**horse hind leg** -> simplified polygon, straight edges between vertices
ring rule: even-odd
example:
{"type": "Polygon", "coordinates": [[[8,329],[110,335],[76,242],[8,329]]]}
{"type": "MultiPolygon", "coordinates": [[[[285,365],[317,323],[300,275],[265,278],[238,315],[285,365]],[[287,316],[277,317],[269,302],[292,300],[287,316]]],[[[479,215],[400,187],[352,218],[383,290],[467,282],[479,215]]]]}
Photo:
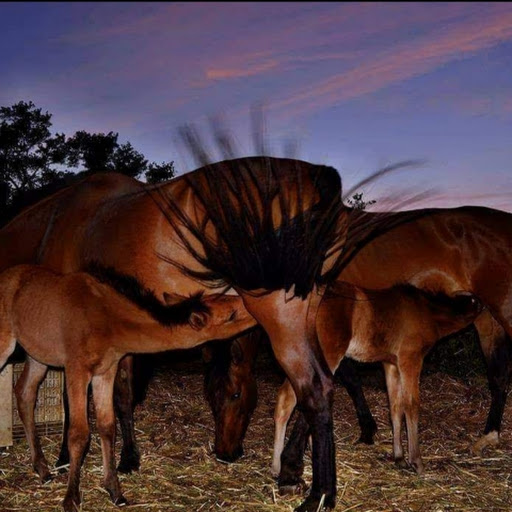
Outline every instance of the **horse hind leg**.
{"type": "Polygon", "coordinates": [[[134,394],[133,389],[134,378],[133,363],[133,356],[126,356],[120,361],[115,379],[114,390],[114,401],[115,411],[120,422],[122,438],[123,441],[120,461],[117,470],[122,473],[128,473],[139,470],[140,466],[140,454],[136,443],[133,413],[134,394]]]}
{"type": "Polygon", "coordinates": [[[393,458],[398,467],[403,468],[407,466],[404,459],[403,448],[401,438],[401,432],[404,410],[402,396],[402,389],[400,381],[400,375],[397,367],[389,363],[383,363],[384,368],[389,401],[393,438],[393,458]]]}
{"type": "Polygon", "coordinates": [[[420,391],[419,387],[422,362],[422,357],[419,354],[404,358],[405,360],[399,361],[399,371],[400,375],[402,400],[406,418],[408,445],[408,461],[411,466],[419,476],[424,472],[424,465],[421,457],[418,433],[420,398],[420,391]]]}
{"type": "Polygon", "coordinates": [[[52,476],[49,469],[47,461],[42,450],[39,438],[36,429],[34,413],[37,397],[38,389],[46,374],[47,370],[47,366],[36,361],[27,355],[27,357],[24,368],[15,386],[15,394],[17,402],[18,413],[22,422],[31,456],[33,468],[37,473],[43,483],[51,480],[52,476]]]}
{"type": "Polygon", "coordinates": [[[281,469],[281,456],[284,446],[286,430],[287,425],[296,404],[296,397],[288,378],[279,390],[275,408],[274,417],[275,429],[273,455],[272,467],[271,472],[272,476],[276,478],[279,476],[281,469]]]}
{"type": "Polygon", "coordinates": [[[316,316],[322,295],[314,290],[305,301],[297,297],[287,301],[285,291],[281,290],[257,297],[242,293],[244,303],[248,311],[262,326],[269,336],[274,353],[279,363],[287,375],[295,391],[298,405],[311,432],[312,438],[313,480],[310,492],[305,501],[297,508],[295,512],[314,512],[323,508],[335,508],[336,494],[336,479],[335,452],[332,413],[333,385],[332,375],[321,350],[316,333],[316,316]]]}
{"type": "Polygon", "coordinates": [[[344,357],[341,361],[338,370],[338,375],[343,385],[346,389],[355,406],[361,433],[357,443],[362,443],[371,445],[374,444],[374,436],[377,431],[377,425],[370,410],[363,391],[361,380],[354,363],[350,358],[344,357]]]}
{"type": "Polygon", "coordinates": [[[80,494],[79,490],[80,478],[80,472],[84,456],[89,440],[89,429],[87,409],[88,392],[88,388],[90,381],[90,374],[78,364],[71,367],[66,367],[66,384],[69,402],[70,423],[68,437],[68,444],[70,461],[67,491],[63,503],[64,512],[75,512],[80,509],[80,494]]]}
{"type": "Polygon", "coordinates": [[[474,454],[481,455],[484,449],[489,446],[498,446],[503,415],[507,397],[509,384],[512,372],[512,345],[511,340],[499,323],[493,318],[489,311],[485,311],[476,319],[475,324],[479,337],[481,347],[486,360],[488,383],[491,394],[491,404],[483,436],[470,448],[474,454]]]}
{"type": "Polygon", "coordinates": [[[109,493],[114,504],[119,505],[126,505],[127,501],[122,494],[115,466],[115,440],[116,426],[113,399],[113,391],[115,378],[117,371],[117,364],[114,364],[108,371],[101,375],[94,376],[92,380],[93,394],[96,413],[96,421],[97,427],[101,440],[104,474],[104,486],[109,493]]]}

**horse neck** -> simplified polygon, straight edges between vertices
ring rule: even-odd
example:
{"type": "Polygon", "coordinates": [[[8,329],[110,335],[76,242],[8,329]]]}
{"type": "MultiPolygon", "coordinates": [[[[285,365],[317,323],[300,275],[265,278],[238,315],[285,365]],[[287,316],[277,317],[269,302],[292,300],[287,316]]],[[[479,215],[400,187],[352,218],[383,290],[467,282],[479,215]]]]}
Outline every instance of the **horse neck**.
{"type": "Polygon", "coordinates": [[[173,349],[178,349],[191,348],[206,340],[188,324],[184,325],[165,326],[160,324],[148,315],[145,315],[139,319],[130,318],[123,321],[122,328],[122,334],[116,341],[116,346],[126,353],[152,353],[161,352],[173,349]]]}

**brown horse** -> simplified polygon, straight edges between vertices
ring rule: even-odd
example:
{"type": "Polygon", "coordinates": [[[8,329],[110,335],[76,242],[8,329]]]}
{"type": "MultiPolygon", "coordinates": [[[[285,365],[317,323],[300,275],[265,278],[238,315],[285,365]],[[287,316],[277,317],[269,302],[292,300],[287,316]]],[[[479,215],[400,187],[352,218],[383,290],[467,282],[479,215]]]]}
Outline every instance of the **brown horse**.
{"type": "Polygon", "coordinates": [[[119,360],[128,353],[146,353],[193,347],[207,340],[232,336],[255,325],[255,321],[245,310],[240,297],[223,295],[204,298],[197,296],[169,306],[161,303],[150,290],[145,290],[135,278],[117,273],[111,269],[95,268],[96,279],[86,272],[61,275],[40,266],[18,265],[0,273],[0,369],[14,349],[18,340],[30,359],[30,370],[16,384],[18,407],[30,448],[33,466],[43,481],[49,480],[50,473],[36,433],[34,415],[37,390],[49,366],[64,367],[69,401],[70,417],[69,441],[70,467],[67,492],[63,504],[65,512],[72,512],[80,506],[79,482],[81,466],[89,436],[87,409],[87,389],[92,382],[98,429],[101,439],[104,470],[104,485],[115,504],[125,504],[115,468],[115,418],[113,404],[113,388],[119,360]]]}
{"type": "MultiPolygon", "coordinates": [[[[393,432],[393,454],[395,462],[400,466],[405,466],[401,436],[401,428],[404,412],[407,425],[409,463],[417,473],[421,474],[423,470],[418,438],[419,396],[419,380],[424,357],[439,339],[462,329],[472,323],[482,309],[473,296],[458,293],[452,297],[431,294],[409,285],[397,285],[393,288],[375,291],[359,288],[349,284],[338,282],[330,287],[321,304],[317,318],[317,328],[322,349],[333,375],[345,355],[362,362],[383,362],[388,390],[393,432]]],[[[280,458],[284,445],[286,426],[297,402],[289,382],[286,380],[279,390],[274,416],[275,432],[272,474],[279,477],[281,467],[280,458]]]]}
{"type": "MultiPolygon", "coordinates": [[[[248,311],[267,331],[277,358],[290,378],[312,430],[315,449],[312,492],[298,510],[312,511],[317,509],[323,495],[325,506],[334,507],[336,487],[331,409],[332,378],[318,345],[314,322],[324,286],[338,266],[346,228],[339,175],[334,169],[296,160],[252,157],[211,164],[161,186],[145,188],[135,180],[114,174],[93,176],[52,196],[25,211],[0,231],[0,246],[6,248],[0,256],[0,269],[23,263],[38,263],[59,272],[66,273],[85,269],[92,260],[103,266],[115,268],[118,273],[135,276],[160,299],[166,291],[171,303],[201,292],[207,295],[235,286],[248,311]]],[[[133,421],[122,422],[123,436],[133,438],[133,421]]],[[[127,363],[118,374],[118,383],[130,373],[127,363]]],[[[122,455],[131,454],[133,445],[126,445],[122,455]]],[[[24,371],[30,373],[30,361],[24,371]]]]}
{"type": "MultiPolygon", "coordinates": [[[[385,219],[390,229],[383,234],[373,232],[373,226],[382,223],[379,214],[352,211],[346,247],[355,247],[350,241],[355,234],[366,243],[362,248],[356,247],[352,258],[337,279],[362,287],[385,290],[399,283],[408,283],[434,293],[440,292],[450,295],[462,291],[472,294],[486,307],[475,321],[481,345],[487,360],[492,402],[483,438],[475,445],[478,451],[488,444],[497,444],[499,431],[512,367],[512,345],[509,340],[512,329],[512,215],[502,211],[478,207],[462,207],[464,208],[417,211],[416,219],[401,223],[402,218],[410,219],[411,212],[398,213],[385,219]]],[[[302,470],[301,456],[295,448],[304,438],[305,423],[302,419],[293,431],[284,453],[287,481],[299,483],[302,470]]],[[[375,424],[367,407],[360,387],[352,382],[349,389],[357,401],[360,424],[366,428],[365,439],[371,439],[375,424]]],[[[242,439],[225,423],[227,431],[217,433],[216,438],[229,441],[216,447],[216,454],[228,460],[235,451],[240,452],[242,439]]],[[[232,380],[235,374],[238,388],[253,389],[254,385],[242,380],[252,374],[239,374],[234,366],[225,365],[226,371],[224,377],[217,375],[217,381],[232,380]]],[[[243,402],[252,401],[251,397],[242,395],[239,404],[240,411],[248,411],[243,402]]],[[[222,424],[222,418],[216,417],[216,424],[222,424]]],[[[223,411],[223,405],[218,403],[217,410],[223,411]]],[[[247,350],[245,341],[241,345],[243,350],[247,350]]],[[[232,409],[230,415],[237,414],[232,409]]]]}

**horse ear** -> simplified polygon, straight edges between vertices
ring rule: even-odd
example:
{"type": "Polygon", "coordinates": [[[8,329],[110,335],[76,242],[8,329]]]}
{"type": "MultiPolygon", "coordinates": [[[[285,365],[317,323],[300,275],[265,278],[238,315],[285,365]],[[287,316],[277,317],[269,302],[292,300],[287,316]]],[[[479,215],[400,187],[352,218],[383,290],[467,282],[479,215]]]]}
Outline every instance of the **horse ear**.
{"type": "Polygon", "coordinates": [[[207,323],[207,314],[202,312],[192,312],[190,315],[189,320],[189,324],[193,329],[198,331],[205,327],[207,323]]]}
{"type": "Polygon", "coordinates": [[[232,360],[235,365],[238,365],[242,363],[244,359],[244,355],[243,350],[238,340],[234,340],[231,345],[231,354],[232,360]]]}
{"type": "Polygon", "coordinates": [[[202,354],[203,362],[208,364],[209,362],[210,364],[213,359],[213,353],[214,353],[213,349],[210,344],[206,344],[202,349],[202,354]]]}

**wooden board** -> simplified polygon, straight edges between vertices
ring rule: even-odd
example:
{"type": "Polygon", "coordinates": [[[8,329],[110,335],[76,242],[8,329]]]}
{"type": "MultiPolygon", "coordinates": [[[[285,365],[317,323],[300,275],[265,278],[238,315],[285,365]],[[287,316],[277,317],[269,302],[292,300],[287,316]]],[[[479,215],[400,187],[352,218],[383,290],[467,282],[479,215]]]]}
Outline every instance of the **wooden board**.
{"type": "Polygon", "coordinates": [[[13,374],[13,364],[8,364],[0,374],[0,447],[11,446],[13,443],[12,429],[13,425],[13,406],[12,402],[13,374]]]}

